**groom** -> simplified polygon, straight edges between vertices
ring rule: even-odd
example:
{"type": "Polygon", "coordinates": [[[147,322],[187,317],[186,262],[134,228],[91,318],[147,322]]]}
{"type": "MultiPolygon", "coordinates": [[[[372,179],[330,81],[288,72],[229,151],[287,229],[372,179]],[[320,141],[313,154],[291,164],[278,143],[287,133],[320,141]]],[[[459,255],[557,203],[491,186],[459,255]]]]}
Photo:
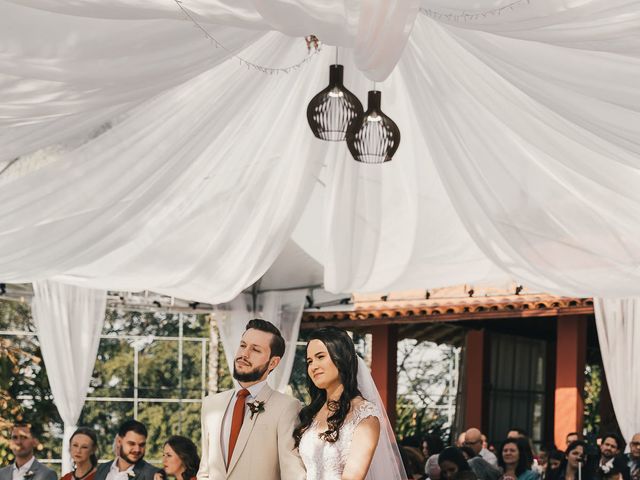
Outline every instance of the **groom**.
{"type": "Polygon", "coordinates": [[[245,480],[253,478],[264,480],[300,480],[306,477],[305,469],[294,445],[292,434],[300,406],[296,399],[275,391],[268,386],[266,381],[269,373],[277,367],[284,353],[285,343],[280,331],[270,322],[255,318],[247,324],[235,357],[233,375],[237,382],[235,389],[219,393],[205,398],[202,405],[202,458],[197,476],[197,480],[245,480]]]}

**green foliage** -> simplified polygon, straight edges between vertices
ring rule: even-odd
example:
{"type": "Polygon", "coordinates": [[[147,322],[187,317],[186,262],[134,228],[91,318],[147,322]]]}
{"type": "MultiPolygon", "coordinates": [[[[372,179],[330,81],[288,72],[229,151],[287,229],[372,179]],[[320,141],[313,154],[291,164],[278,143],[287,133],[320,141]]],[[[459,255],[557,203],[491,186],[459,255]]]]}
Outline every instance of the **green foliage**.
{"type": "MultiPolygon", "coordinates": [[[[2,338],[4,347],[0,352],[0,384],[2,388],[3,406],[5,401],[7,406],[2,408],[2,435],[3,441],[0,445],[0,465],[6,464],[13,460],[13,456],[8,447],[9,429],[11,424],[18,422],[31,423],[34,432],[39,438],[41,442],[38,448],[40,458],[52,458],[60,456],[59,442],[50,439],[59,433],[61,421],[51,396],[49,383],[43,363],[38,340],[34,335],[2,338]]],[[[0,301],[0,330],[33,331],[29,306],[23,303],[7,301],[0,301]]]]}
{"type": "Polygon", "coordinates": [[[593,364],[595,365],[587,365],[585,369],[585,385],[583,394],[584,404],[584,423],[585,435],[599,435],[601,420],[599,411],[600,409],[600,396],[602,388],[602,378],[603,374],[601,365],[593,364]]]}
{"type": "MultiPolygon", "coordinates": [[[[200,404],[197,400],[203,396],[202,373],[202,342],[184,340],[182,355],[182,377],[178,361],[179,347],[177,340],[160,340],[159,338],[179,335],[179,316],[171,313],[127,312],[108,310],[102,335],[112,336],[101,340],[87,400],[78,423],[95,429],[99,439],[99,457],[108,458],[113,456],[112,447],[117,428],[124,420],[134,417],[134,404],[132,400],[119,401],[115,400],[102,401],[100,397],[119,397],[131,400],[134,396],[134,356],[138,350],[139,383],[137,393],[140,400],[137,418],[148,426],[149,434],[146,458],[152,460],[160,460],[163,443],[171,434],[182,434],[200,444],[200,404]],[[152,398],[159,399],[180,398],[186,400],[181,403],[153,402],[152,398]],[[139,336],[134,339],[123,339],[123,335],[139,336]]],[[[7,422],[26,421],[43,429],[40,458],[61,458],[62,423],[52,399],[45,368],[42,362],[37,337],[12,337],[1,340],[21,349],[17,364],[13,365],[4,353],[0,358],[0,383],[6,390],[6,405],[15,405],[13,409],[2,408],[7,422]]],[[[0,302],[0,330],[33,331],[29,307],[20,303],[0,302]]],[[[205,316],[188,316],[184,315],[183,336],[209,338],[209,323],[205,316]]],[[[216,353],[219,360],[219,387],[231,386],[231,382],[220,346],[216,353]]],[[[0,445],[0,460],[4,465],[12,458],[6,443],[0,445]]]]}
{"type": "Polygon", "coordinates": [[[456,374],[452,369],[457,353],[455,349],[444,345],[440,346],[427,342],[418,342],[414,340],[404,340],[398,344],[398,378],[399,392],[396,404],[396,434],[400,440],[410,437],[421,436],[429,433],[437,435],[444,439],[449,438],[451,427],[449,420],[445,414],[448,408],[455,409],[455,386],[457,381],[456,374]],[[449,399],[454,400],[450,406],[449,399]]]}
{"type": "MultiPolygon", "coordinates": [[[[138,376],[137,397],[139,401],[137,418],[145,424],[149,431],[146,457],[150,460],[161,460],[163,444],[170,435],[183,434],[199,445],[200,437],[200,402],[171,403],[151,400],[156,399],[200,400],[207,386],[202,384],[202,342],[185,339],[183,343],[181,371],[179,359],[179,342],[175,340],[162,340],[162,337],[173,337],[179,335],[179,316],[171,313],[150,313],[108,311],[103,335],[114,335],[116,338],[102,338],[92,380],[90,392],[79,423],[90,426],[98,431],[101,455],[106,458],[112,456],[112,445],[117,428],[124,420],[134,417],[134,401],[104,401],[91,400],[96,397],[122,397],[131,399],[137,394],[134,382],[134,360],[137,350],[138,362],[138,376]],[[140,337],[133,339],[122,339],[121,335],[135,335],[140,337]]],[[[209,337],[209,324],[205,316],[184,316],[183,333],[185,337],[209,337]]]]}
{"type": "Polygon", "coordinates": [[[306,345],[298,345],[296,348],[296,352],[289,384],[292,395],[300,400],[303,404],[307,404],[311,400],[307,390],[307,375],[306,352],[306,345]]]}

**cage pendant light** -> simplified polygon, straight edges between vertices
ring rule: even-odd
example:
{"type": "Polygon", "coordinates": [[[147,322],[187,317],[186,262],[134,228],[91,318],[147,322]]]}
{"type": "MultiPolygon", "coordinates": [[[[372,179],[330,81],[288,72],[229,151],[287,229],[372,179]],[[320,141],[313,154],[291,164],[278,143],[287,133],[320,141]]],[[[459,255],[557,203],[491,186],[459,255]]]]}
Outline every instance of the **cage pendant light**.
{"type": "Polygon", "coordinates": [[[390,161],[398,148],[400,141],[400,132],[395,122],[381,111],[381,92],[376,90],[368,91],[368,109],[353,122],[347,132],[346,139],[347,145],[354,159],[360,162],[370,164],[378,164],[390,161]]]}
{"type": "Polygon", "coordinates": [[[323,140],[334,141],[341,141],[345,139],[347,129],[357,116],[363,113],[362,104],[355,95],[343,86],[343,66],[336,64],[330,66],[330,77],[329,86],[317,94],[310,102],[307,109],[307,117],[309,125],[315,136],[323,140]]]}

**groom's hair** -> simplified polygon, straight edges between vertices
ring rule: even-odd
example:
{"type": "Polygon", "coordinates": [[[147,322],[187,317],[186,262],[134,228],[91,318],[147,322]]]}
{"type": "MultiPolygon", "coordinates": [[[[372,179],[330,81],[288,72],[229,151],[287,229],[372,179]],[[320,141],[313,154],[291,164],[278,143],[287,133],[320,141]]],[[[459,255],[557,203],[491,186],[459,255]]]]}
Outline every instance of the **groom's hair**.
{"type": "Polygon", "coordinates": [[[121,424],[118,431],[118,435],[122,438],[126,436],[129,431],[132,431],[137,434],[147,437],[148,433],[146,428],[144,424],[134,419],[130,419],[121,424]]]}
{"type": "Polygon", "coordinates": [[[270,322],[262,319],[252,319],[247,324],[245,330],[254,329],[272,334],[270,345],[270,358],[277,356],[278,357],[283,357],[285,350],[285,341],[279,329],[270,322]]]}

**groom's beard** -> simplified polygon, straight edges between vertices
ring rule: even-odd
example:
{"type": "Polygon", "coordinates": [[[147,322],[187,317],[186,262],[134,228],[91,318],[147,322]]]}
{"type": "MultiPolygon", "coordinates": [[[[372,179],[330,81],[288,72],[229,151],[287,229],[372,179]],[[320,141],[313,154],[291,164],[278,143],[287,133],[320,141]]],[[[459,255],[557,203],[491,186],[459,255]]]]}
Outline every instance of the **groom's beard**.
{"type": "Polygon", "coordinates": [[[234,366],[233,377],[237,380],[243,382],[253,382],[261,379],[268,368],[269,362],[258,366],[251,370],[247,372],[238,372],[236,368],[235,363],[234,366]]]}
{"type": "Polygon", "coordinates": [[[136,459],[134,459],[125,454],[121,452],[119,456],[126,462],[131,465],[134,465],[141,461],[144,457],[144,453],[143,453],[136,459]]]}

